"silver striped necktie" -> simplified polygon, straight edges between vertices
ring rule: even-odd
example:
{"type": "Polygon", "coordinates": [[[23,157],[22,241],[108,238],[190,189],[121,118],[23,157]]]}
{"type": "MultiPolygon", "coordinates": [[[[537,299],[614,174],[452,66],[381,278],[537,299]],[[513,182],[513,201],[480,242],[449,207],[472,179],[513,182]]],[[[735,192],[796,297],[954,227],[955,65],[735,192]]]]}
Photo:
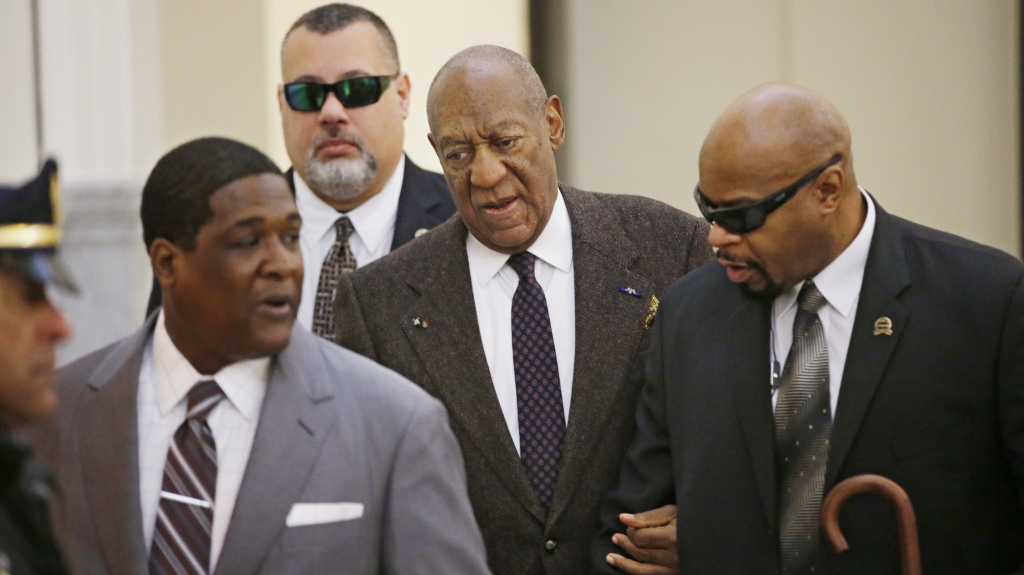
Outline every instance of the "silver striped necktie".
{"type": "Polygon", "coordinates": [[[207,575],[211,569],[211,539],[217,476],[217,455],[213,434],[206,420],[209,414],[225,395],[214,380],[206,380],[196,384],[188,393],[188,410],[186,419],[176,431],[168,450],[155,529],[150,552],[149,575],[207,575]]]}
{"type": "Polygon", "coordinates": [[[819,522],[832,421],[830,409],[828,345],[818,313],[826,301],[811,280],[807,280],[798,295],[798,311],[794,324],[793,341],[782,376],[775,412],[775,441],[780,485],[779,526],[780,547],[783,571],[787,575],[801,575],[812,572],[819,545],[819,522]]]}
{"type": "Polygon", "coordinates": [[[338,281],[343,273],[354,271],[357,265],[348,241],[355,228],[347,216],[342,216],[335,222],[336,238],[323,263],[318,285],[314,307],[312,327],[312,333],[334,342],[336,334],[334,312],[334,303],[336,296],[338,281]]]}

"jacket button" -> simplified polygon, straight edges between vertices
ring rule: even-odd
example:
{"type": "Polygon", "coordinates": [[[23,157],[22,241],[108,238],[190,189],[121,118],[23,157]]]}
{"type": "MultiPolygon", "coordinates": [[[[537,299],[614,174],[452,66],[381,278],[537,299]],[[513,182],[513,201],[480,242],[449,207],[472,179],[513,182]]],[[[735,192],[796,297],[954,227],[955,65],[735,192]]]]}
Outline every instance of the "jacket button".
{"type": "Polygon", "coordinates": [[[556,541],[549,539],[544,543],[544,547],[548,552],[552,552],[556,549],[558,545],[556,541]]]}

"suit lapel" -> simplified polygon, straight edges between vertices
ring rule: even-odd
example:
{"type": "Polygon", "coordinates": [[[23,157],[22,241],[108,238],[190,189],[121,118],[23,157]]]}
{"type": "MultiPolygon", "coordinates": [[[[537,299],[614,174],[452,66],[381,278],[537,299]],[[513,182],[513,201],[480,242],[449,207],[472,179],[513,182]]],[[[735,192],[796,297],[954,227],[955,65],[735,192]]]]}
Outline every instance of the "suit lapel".
{"type": "Polygon", "coordinates": [[[293,503],[299,500],[311,471],[319,457],[325,439],[337,421],[329,415],[334,391],[309,375],[329,373],[313,335],[295,326],[289,346],[276,358],[261,412],[252,449],[215,572],[219,575],[246,575],[255,573],[285,526],[285,520],[293,503]]]}
{"type": "MultiPolygon", "coordinates": [[[[438,195],[437,184],[431,181],[432,175],[414,164],[406,155],[402,187],[400,193],[395,225],[395,230],[391,249],[392,251],[412,240],[415,236],[415,232],[420,229],[430,229],[442,223],[445,219],[432,214],[433,210],[441,204],[444,198],[438,195]]],[[[440,193],[448,193],[446,189],[440,193]]]]}
{"type": "Polygon", "coordinates": [[[640,339],[653,295],[649,281],[628,269],[638,256],[634,246],[620,226],[607,212],[592,204],[593,198],[571,188],[563,187],[562,192],[572,223],[576,329],[576,343],[572,393],[565,447],[562,453],[552,507],[547,522],[553,524],[568,504],[585,471],[592,452],[605,429],[602,424],[617,405],[616,398],[621,391],[640,339]],[[632,288],[640,293],[640,297],[621,292],[620,287],[632,288]]]}
{"type": "Polygon", "coordinates": [[[876,204],[876,225],[867,262],[833,425],[825,483],[826,491],[834,484],[872,399],[901,336],[909,316],[908,311],[896,298],[911,283],[902,249],[902,240],[895,220],[876,204]],[[874,327],[876,320],[887,316],[892,322],[892,335],[875,335],[874,327]]]}
{"type": "Polygon", "coordinates": [[[752,462],[758,489],[769,526],[775,526],[777,522],[777,477],[773,436],[774,429],[770,387],[769,350],[769,314],[764,305],[752,298],[744,298],[738,308],[727,321],[725,332],[729,341],[717,347],[720,352],[718,364],[723,373],[728,373],[733,387],[733,397],[745,438],[745,442],[752,462]]]}
{"type": "Polygon", "coordinates": [[[78,434],[81,445],[81,466],[88,507],[93,520],[97,538],[111,573],[147,573],[147,552],[143,535],[139,481],[137,390],[144,350],[155,321],[155,314],[132,336],[115,347],[90,378],[79,409],[78,434]]]}
{"type": "Polygon", "coordinates": [[[432,273],[412,273],[408,285],[420,295],[401,318],[402,326],[424,369],[433,379],[433,391],[444,401],[450,415],[460,425],[494,472],[518,500],[540,521],[544,521],[544,515],[508,431],[494,388],[480,337],[465,246],[466,228],[460,221],[453,221],[437,229],[435,233],[444,234],[443,244],[436,252],[448,255],[447,263],[432,268],[432,273]],[[413,324],[416,318],[429,323],[427,329],[413,324]]]}

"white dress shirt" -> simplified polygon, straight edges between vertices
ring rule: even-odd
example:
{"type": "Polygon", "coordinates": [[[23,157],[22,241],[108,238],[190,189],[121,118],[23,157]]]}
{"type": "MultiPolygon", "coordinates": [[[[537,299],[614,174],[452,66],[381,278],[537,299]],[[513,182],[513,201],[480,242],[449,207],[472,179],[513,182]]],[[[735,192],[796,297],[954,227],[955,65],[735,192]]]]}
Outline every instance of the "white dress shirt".
{"type": "MultiPolygon", "coordinates": [[[[851,244],[823,270],[813,278],[814,283],[826,301],[818,313],[826,340],[829,362],[829,387],[831,411],[834,420],[848,350],[851,339],[864,273],[875,225],[876,215],[873,202],[865,191],[861,189],[862,198],[866,202],[867,214],[861,229],[851,244]]],[[[775,298],[772,309],[772,339],[774,343],[772,361],[778,361],[781,373],[792,345],[794,323],[798,309],[797,298],[804,281],[775,298]]],[[[778,393],[772,392],[773,410],[777,402],[778,393]]]]}
{"type": "Polygon", "coordinates": [[[148,550],[152,542],[168,450],[175,432],[184,421],[187,413],[187,394],[194,385],[203,379],[214,379],[226,396],[210,413],[207,420],[214,437],[218,462],[213,524],[210,573],[214,571],[223,543],[254,439],[262,403],[269,379],[270,357],[238,362],[227,366],[211,377],[203,377],[177,349],[166,331],[164,316],[161,310],[154,332],[145,350],[140,374],[137,398],[141,505],[144,540],[148,550]]]}
{"type": "Polygon", "coordinates": [[[356,208],[344,214],[340,213],[317,196],[295,171],[294,178],[297,208],[302,220],[300,243],[305,271],[301,300],[297,317],[298,322],[307,329],[311,329],[317,290],[323,263],[336,239],[335,223],[343,215],[347,215],[355,229],[349,239],[349,246],[359,268],[389,254],[394,237],[399,199],[404,179],[406,156],[402,155],[394,172],[380,192],[356,208]]]}
{"type": "MultiPolygon", "coordinates": [[[[485,246],[470,233],[467,238],[466,246],[474,299],[483,347],[498,401],[517,452],[520,448],[519,426],[512,341],[512,299],[519,283],[519,276],[507,263],[509,255],[496,252],[485,246]]],[[[534,276],[544,292],[550,316],[562,395],[564,415],[568,424],[571,399],[576,341],[575,322],[575,291],[572,249],[571,222],[560,191],[548,224],[528,251],[537,257],[534,276]]]]}

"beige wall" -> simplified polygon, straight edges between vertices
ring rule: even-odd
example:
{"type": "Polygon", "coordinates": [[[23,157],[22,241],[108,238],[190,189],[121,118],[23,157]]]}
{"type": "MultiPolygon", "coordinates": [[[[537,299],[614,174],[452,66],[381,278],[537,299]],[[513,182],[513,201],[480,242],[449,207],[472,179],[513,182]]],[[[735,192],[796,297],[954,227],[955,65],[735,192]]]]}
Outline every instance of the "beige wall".
{"type": "Polygon", "coordinates": [[[269,146],[269,128],[274,124],[265,112],[264,20],[260,3],[252,0],[219,0],[215,1],[177,0],[161,0],[161,19],[165,130],[164,139],[167,149],[196,137],[212,135],[229,136],[264,150],[269,146]]]}
{"type": "Polygon", "coordinates": [[[32,177],[37,167],[37,152],[31,14],[30,0],[2,0],[0,4],[0,182],[14,182],[32,177]]]}
{"type": "Polygon", "coordinates": [[[696,156],[710,123],[730,101],[762,81],[792,80],[818,91],[836,103],[852,126],[858,180],[892,213],[1019,254],[1017,2],[1006,0],[887,0],[785,0],[733,0],[670,2],[662,0],[634,0],[627,5],[609,0],[567,0],[569,78],[565,101],[569,142],[560,174],[563,180],[588,189],[649,195],[694,213],[692,190],[697,178],[696,156]]]}

